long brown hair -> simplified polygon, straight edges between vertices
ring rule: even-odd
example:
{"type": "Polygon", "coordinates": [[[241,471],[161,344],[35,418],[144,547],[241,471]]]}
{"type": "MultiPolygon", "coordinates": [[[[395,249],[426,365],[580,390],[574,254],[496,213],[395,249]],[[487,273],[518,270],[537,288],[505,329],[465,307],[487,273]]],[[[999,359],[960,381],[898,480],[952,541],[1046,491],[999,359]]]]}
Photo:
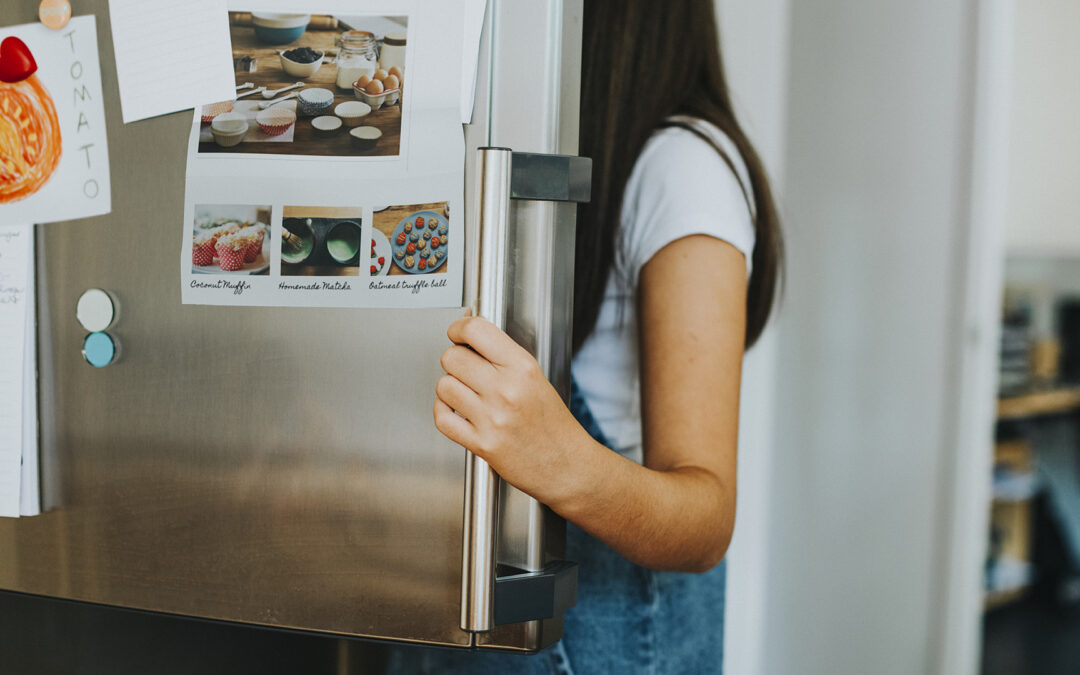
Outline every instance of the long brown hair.
{"type": "Polygon", "coordinates": [[[687,115],[713,123],[733,141],[749,173],[750,185],[745,187],[754,201],[756,240],[747,295],[746,347],[750,347],[762,333],[774,303],[784,254],[777,212],[763,164],[735,118],[722,65],[712,0],[678,0],[670,3],[653,0],[585,0],[581,124],[581,154],[594,160],[592,202],[579,207],[576,244],[574,328],[575,353],[593,330],[613,263],[623,197],[633,165],[649,137],[673,115],[687,115]]]}

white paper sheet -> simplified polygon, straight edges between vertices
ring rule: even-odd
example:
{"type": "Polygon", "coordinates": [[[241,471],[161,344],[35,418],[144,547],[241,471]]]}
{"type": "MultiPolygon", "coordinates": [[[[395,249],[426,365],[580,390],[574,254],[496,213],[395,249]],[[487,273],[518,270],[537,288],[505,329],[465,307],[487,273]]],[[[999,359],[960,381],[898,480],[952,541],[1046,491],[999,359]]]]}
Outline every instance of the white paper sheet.
{"type": "Polygon", "coordinates": [[[36,358],[36,298],[34,233],[33,226],[26,226],[24,237],[28,239],[25,278],[25,326],[23,346],[23,389],[21,398],[22,410],[22,464],[20,494],[20,512],[22,516],[35,516],[41,513],[41,499],[39,465],[37,385],[36,358]]]}
{"type": "Polygon", "coordinates": [[[226,0],[108,0],[123,119],[127,123],[231,98],[234,91],[226,0]]]}
{"type": "Polygon", "coordinates": [[[478,53],[488,0],[466,0],[464,15],[464,36],[462,74],[461,123],[466,124],[471,124],[474,105],[479,52],[478,53]]]}
{"type": "Polygon", "coordinates": [[[30,226],[0,227],[0,517],[18,517],[20,513],[23,443],[24,350],[26,333],[28,270],[30,256],[32,231],[30,226]]]}
{"type": "Polygon", "coordinates": [[[62,31],[50,30],[40,23],[0,28],[0,40],[10,36],[18,37],[26,44],[39,68],[28,79],[15,83],[0,83],[0,108],[0,127],[11,129],[36,129],[33,137],[23,134],[0,134],[0,157],[27,157],[26,148],[38,143],[42,148],[30,154],[35,158],[18,169],[19,178],[0,184],[0,225],[52,222],[105,214],[111,211],[111,192],[105,118],[98,53],[95,19],[93,15],[74,17],[62,31]],[[29,125],[19,111],[27,112],[33,123],[29,125]],[[52,162],[58,156],[50,149],[60,147],[58,161],[52,162]]]}
{"type": "MultiPolygon", "coordinates": [[[[357,30],[406,32],[404,82],[399,95],[359,121],[384,133],[372,148],[362,149],[351,139],[347,126],[330,136],[316,135],[311,116],[302,114],[279,142],[258,143],[250,127],[243,141],[233,146],[219,146],[196,110],[189,140],[186,204],[181,255],[182,301],[191,304],[327,307],[460,307],[464,275],[464,139],[460,118],[464,31],[446,29],[461,26],[467,0],[386,0],[378,4],[379,14],[358,14],[357,2],[328,0],[318,7],[357,30]],[[197,250],[193,238],[214,235],[217,224],[230,222],[268,225],[262,249],[251,248],[248,260],[236,270],[237,261],[197,250]],[[287,258],[282,234],[311,227],[312,255],[301,261],[287,258]],[[359,240],[359,254],[346,260],[336,260],[330,250],[332,229],[338,226],[359,240]],[[407,221],[418,235],[411,262],[396,241],[407,221]]],[[[251,80],[256,86],[280,87],[296,80],[284,72],[275,52],[259,41],[252,28],[231,26],[234,54],[254,55],[259,69],[237,75],[237,85],[251,80]]],[[[337,105],[356,102],[360,96],[336,86],[337,65],[327,59],[304,84],[334,92],[332,108],[319,114],[332,116],[337,105]]],[[[311,29],[284,48],[333,49],[338,33],[311,29]]],[[[258,9],[287,12],[305,7],[298,0],[261,0],[258,9]]],[[[252,9],[244,0],[229,0],[229,10],[252,9]]]]}

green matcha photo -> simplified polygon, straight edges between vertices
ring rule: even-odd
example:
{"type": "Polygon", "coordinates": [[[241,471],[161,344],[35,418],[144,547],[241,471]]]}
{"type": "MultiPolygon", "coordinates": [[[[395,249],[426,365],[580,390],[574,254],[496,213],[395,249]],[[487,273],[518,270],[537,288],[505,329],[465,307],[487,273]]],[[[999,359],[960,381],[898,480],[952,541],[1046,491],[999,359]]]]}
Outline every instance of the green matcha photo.
{"type": "Polygon", "coordinates": [[[362,254],[363,230],[362,209],[358,207],[312,207],[286,206],[283,210],[281,237],[281,276],[313,276],[318,277],[359,276],[362,259],[367,260],[362,254]]]}

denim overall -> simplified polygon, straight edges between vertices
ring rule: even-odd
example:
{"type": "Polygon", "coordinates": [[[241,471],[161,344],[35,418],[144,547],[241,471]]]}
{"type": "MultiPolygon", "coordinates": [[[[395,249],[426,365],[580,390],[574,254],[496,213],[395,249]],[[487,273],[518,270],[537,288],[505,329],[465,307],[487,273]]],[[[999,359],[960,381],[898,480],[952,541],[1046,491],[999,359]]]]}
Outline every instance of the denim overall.
{"type": "MultiPolygon", "coordinates": [[[[564,616],[564,639],[538,655],[480,652],[459,652],[439,649],[395,648],[390,652],[388,672],[397,675],[465,673],[487,675],[664,675],[722,673],[725,584],[725,562],[703,575],[652,571],[635,565],[573,524],[567,523],[567,558],[579,564],[578,601],[564,616]]],[[[571,412],[594,439],[611,447],[575,384],[571,387],[571,412]]]]}

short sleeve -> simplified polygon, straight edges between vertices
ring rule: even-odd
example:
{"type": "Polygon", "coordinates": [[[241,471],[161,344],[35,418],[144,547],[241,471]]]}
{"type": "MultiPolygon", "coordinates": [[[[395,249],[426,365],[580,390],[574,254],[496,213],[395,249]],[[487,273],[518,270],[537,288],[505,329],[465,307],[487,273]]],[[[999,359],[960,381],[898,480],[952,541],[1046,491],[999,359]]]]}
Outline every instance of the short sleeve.
{"type": "MultiPolygon", "coordinates": [[[[640,270],[659,251],[669,243],[690,235],[701,234],[723,239],[744,254],[749,276],[755,235],[750,206],[739,179],[713,145],[686,129],[672,127],[657,132],[647,143],[632,170],[623,201],[619,247],[616,253],[616,268],[631,289],[636,289],[640,270]]],[[[734,144],[714,127],[708,125],[711,134],[735,165],[749,191],[745,170],[734,144]]]]}

